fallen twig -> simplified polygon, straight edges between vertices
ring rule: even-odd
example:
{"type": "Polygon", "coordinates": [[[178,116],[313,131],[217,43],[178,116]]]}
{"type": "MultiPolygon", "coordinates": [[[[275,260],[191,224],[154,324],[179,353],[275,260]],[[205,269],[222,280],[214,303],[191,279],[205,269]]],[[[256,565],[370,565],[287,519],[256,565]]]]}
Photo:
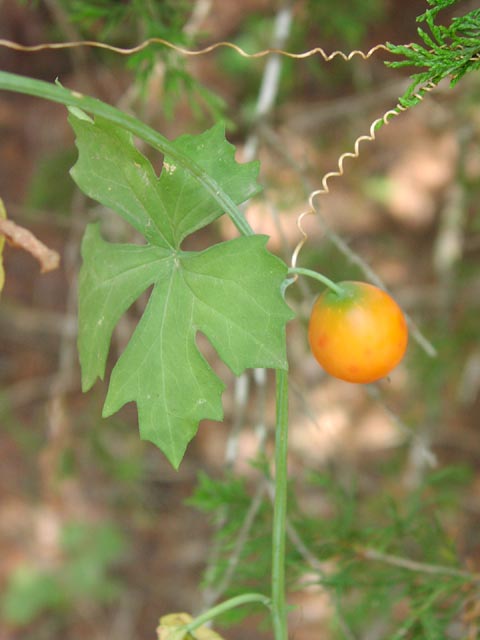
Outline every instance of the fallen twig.
{"type": "Polygon", "coordinates": [[[41,272],[44,273],[54,270],[59,267],[60,257],[59,253],[49,248],[37,238],[27,229],[18,225],[11,220],[0,218],[0,235],[3,235],[11,246],[22,248],[36,258],[40,264],[41,272]]]}

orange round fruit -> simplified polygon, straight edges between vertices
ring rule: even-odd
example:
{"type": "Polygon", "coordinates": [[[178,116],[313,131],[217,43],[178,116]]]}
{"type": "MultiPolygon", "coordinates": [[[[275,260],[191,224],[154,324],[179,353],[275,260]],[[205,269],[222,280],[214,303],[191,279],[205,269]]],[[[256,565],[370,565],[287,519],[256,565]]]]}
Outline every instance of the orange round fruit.
{"type": "Polygon", "coordinates": [[[323,369],[331,375],[345,381],[357,383],[369,383],[381,379],[394,369],[401,361],[406,351],[408,342],[408,328],[403,312],[390,295],[376,286],[364,282],[346,281],[336,285],[342,290],[341,294],[328,289],[317,298],[311,313],[308,334],[310,346],[314,356],[323,369]]]}

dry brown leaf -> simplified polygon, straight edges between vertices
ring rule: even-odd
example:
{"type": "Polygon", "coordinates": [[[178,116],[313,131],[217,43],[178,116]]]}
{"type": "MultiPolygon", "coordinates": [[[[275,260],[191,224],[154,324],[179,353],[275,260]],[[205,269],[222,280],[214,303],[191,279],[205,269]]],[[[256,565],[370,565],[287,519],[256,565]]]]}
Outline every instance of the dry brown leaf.
{"type": "Polygon", "coordinates": [[[219,634],[204,626],[200,627],[191,633],[182,632],[182,628],[194,620],[188,613],[173,613],[165,615],[161,618],[159,627],[157,628],[158,640],[225,640],[219,634]]]}

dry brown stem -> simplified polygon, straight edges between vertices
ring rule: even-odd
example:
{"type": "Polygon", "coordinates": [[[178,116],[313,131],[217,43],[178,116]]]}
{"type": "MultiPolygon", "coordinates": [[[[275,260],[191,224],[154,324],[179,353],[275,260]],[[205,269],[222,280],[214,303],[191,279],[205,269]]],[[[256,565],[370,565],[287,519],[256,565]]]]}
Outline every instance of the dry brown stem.
{"type": "Polygon", "coordinates": [[[0,218],[0,235],[4,236],[9,244],[14,247],[19,247],[28,252],[40,262],[41,272],[44,273],[54,270],[59,267],[60,259],[60,255],[55,251],[49,248],[38,239],[34,235],[31,231],[18,225],[11,220],[0,218]]]}

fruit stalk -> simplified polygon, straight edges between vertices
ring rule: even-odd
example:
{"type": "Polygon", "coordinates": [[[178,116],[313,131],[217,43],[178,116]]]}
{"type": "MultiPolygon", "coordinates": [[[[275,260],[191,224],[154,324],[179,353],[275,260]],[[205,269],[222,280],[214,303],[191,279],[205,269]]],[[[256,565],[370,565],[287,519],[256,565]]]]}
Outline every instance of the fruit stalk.
{"type": "Polygon", "coordinates": [[[321,282],[331,290],[339,295],[343,295],[344,291],[343,291],[342,287],[335,283],[327,277],[320,273],[308,269],[296,267],[288,268],[288,274],[297,275],[303,275],[308,276],[321,282]]]}

